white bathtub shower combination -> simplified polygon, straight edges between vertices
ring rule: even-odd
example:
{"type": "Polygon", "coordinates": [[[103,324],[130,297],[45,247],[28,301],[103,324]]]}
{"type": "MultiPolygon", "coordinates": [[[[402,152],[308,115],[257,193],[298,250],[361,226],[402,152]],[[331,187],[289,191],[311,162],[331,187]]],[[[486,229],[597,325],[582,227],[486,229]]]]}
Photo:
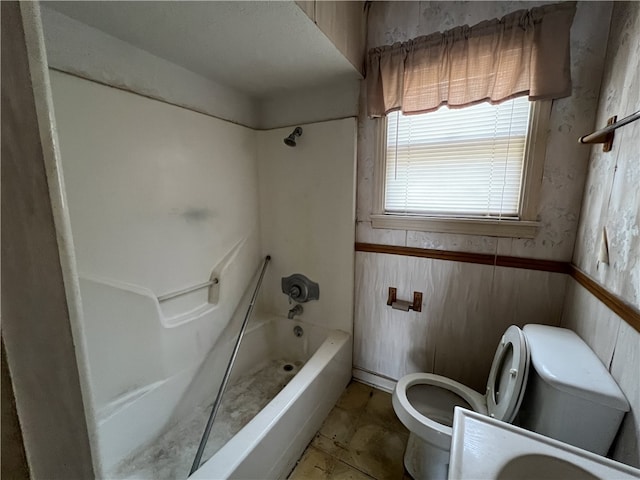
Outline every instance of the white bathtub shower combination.
{"type": "MultiPolygon", "coordinates": [[[[215,479],[238,478],[248,479],[283,478],[288,474],[349,381],[351,374],[351,339],[349,334],[275,316],[258,315],[251,322],[243,338],[230,382],[210,436],[200,469],[190,479],[215,479]],[[297,337],[294,332],[294,327],[301,327],[303,334],[297,337]]],[[[196,408],[175,423],[164,433],[126,459],[105,476],[111,478],[146,478],[163,479],[186,478],[208,416],[217,387],[210,385],[211,396],[206,404],[196,408]]]]}
{"type": "MultiPolygon", "coordinates": [[[[305,133],[294,149],[282,143],[291,127],[259,131],[56,71],[50,71],[57,132],[83,311],[79,358],[86,362],[85,401],[95,471],[98,478],[186,478],[248,303],[245,289],[254,290],[253,276],[263,253],[274,256],[265,276],[261,297],[240,350],[233,377],[204,455],[206,459],[193,478],[277,478],[286,475],[348,382],[351,372],[353,296],[356,119],[350,118],[302,125],[305,133]],[[280,278],[301,272],[320,285],[320,300],[304,303],[304,313],[293,323],[287,320],[288,299],[280,290],[280,278]],[[214,285],[177,296],[172,294],[215,280],[214,285]],[[306,332],[299,339],[292,332],[295,323],[306,332]]],[[[67,32],[76,23],[68,22],[51,32],[67,32]]],[[[114,40],[94,35],[96,44],[114,40]]]]}

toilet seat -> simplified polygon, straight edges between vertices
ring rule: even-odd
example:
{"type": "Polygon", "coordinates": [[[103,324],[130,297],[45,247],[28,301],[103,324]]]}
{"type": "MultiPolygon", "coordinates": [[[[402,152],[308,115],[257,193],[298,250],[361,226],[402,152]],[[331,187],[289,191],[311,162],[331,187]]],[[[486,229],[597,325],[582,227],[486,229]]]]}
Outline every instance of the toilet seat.
{"type": "Polygon", "coordinates": [[[448,450],[451,444],[452,428],[433,419],[417,410],[406,395],[412,386],[421,385],[438,387],[448,391],[464,400],[476,412],[511,423],[518,411],[523,397],[529,370],[530,356],[525,336],[521,329],[512,325],[506,330],[496,351],[487,383],[486,396],[456,381],[439,375],[426,373],[415,373],[404,376],[397,383],[392,396],[392,403],[397,416],[410,432],[414,433],[424,440],[444,450],[448,450]]]}
{"type": "Polygon", "coordinates": [[[511,423],[515,417],[520,407],[526,386],[530,361],[529,351],[525,336],[522,330],[513,324],[505,332],[496,351],[487,383],[486,402],[488,414],[493,418],[511,423]]]}
{"type": "Polygon", "coordinates": [[[424,415],[415,408],[407,397],[407,393],[412,386],[419,385],[427,385],[441,388],[453,393],[470,405],[476,412],[487,415],[486,398],[474,390],[452,379],[435,374],[423,373],[413,373],[403,377],[398,381],[392,396],[393,407],[398,417],[408,430],[415,433],[422,438],[443,449],[448,450],[451,442],[452,428],[442,424],[424,415]]]}

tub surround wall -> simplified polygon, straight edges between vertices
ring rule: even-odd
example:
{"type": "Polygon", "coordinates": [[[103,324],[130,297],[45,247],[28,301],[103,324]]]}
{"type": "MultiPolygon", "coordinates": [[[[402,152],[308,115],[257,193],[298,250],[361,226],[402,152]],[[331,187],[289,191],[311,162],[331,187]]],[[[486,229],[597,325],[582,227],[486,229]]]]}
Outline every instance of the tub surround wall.
{"type": "Polygon", "coordinates": [[[235,335],[248,298],[245,290],[261,262],[260,243],[273,257],[265,283],[265,296],[278,297],[264,301],[268,311],[284,316],[290,307],[280,289],[280,276],[302,271],[321,285],[321,301],[305,305],[304,319],[322,326],[352,332],[356,118],[307,124],[296,149],[282,143],[291,128],[260,132],[52,69],[51,79],[69,208],[76,249],[85,319],[83,339],[87,344],[91,407],[96,409],[98,429],[95,447],[103,476],[130,453],[156,437],[178,420],[180,414],[211,399],[230,351],[223,339],[235,335]],[[217,299],[207,298],[207,288],[160,304],[157,296],[208,280],[213,270],[220,281],[217,299]],[[191,392],[191,386],[204,376],[209,382],[191,392]],[[213,363],[217,371],[206,375],[202,368],[213,363]]]}
{"type": "Polygon", "coordinates": [[[255,132],[249,129],[57,72],[52,72],[51,77],[67,191],[80,275],[94,276],[148,288],[157,296],[206,281],[214,268],[231,252],[245,239],[249,242],[258,235],[257,196],[257,170],[255,164],[255,132]],[[171,271],[170,277],[160,273],[171,271]]]}
{"type": "Polygon", "coordinates": [[[256,133],[250,129],[52,70],[51,79],[65,184],[77,258],[84,313],[84,335],[87,345],[92,401],[98,424],[97,446],[104,473],[131,451],[161,432],[205,357],[227,325],[260,261],[259,250],[258,186],[255,143],[256,133]],[[220,281],[218,301],[208,304],[207,288],[160,304],[156,296],[207,281],[215,268],[220,281]]]}
{"type": "Polygon", "coordinates": [[[97,404],[102,405],[136,388],[177,372],[202,359],[215,341],[213,328],[228,321],[258,263],[257,169],[255,163],[255,131],[53,71],[51,77],[69,208],[79,272],[86,295],[85,304],[88,340],[93,342],[89,349],[93,371],[111,374],[99,375],[100,383],[94,386],[97,404]],[[220,272],[220,303],[207,305],[207,288],[165,303],[158,308],[157,296],[207,281],[215,268],[237,244],[240,252],[227,269],[220,272]],[[133,371],[117,367],[109,352],[117,347],[122,367],[131,363],[150,368],[136,371],[142,379],[122,374],[133,371]],[[189,313],[213,308],[207,319],[189,313]]]}
{"type": "MultiPolygon", "coordinates": [[[[612,152],[602,152],[601,144],[588,147],[591,154],[573,262],[607,290],[620,297],[640,312],[640,166],[638,160],[638,139],[640,135],[640,122],[636,122],[616,130],[612,152]],[[606,227],[609,243],[609,264],[599,263],[597,258],[602,231],[606,227]]],[[[571,279],[565,301],[562,324],[576,331],[600,357],[622,389],[631,405],[631,411],[626,416],[611,452],[614,459],[640,468],[640,377],[638,373],[640,362],[640,332],[610,310],[601,301],[571,279]]],[[[640,2],[614,2],[603,80],[595,127],[602,128],[610,116],[617,115],[619,119],[640,109],[640,2]]]]}
{"type": "MultiPolygon", "coordinates": [[[[541,323],[559,324],[567,277],[562,274],[434,260],[411,259],[395,256],[359,253],[356,257],[355,367],[393,378],[415,371],[437,371],[483,391],[493,353],[504,328],[510,324],[541,323]],[[427,290],[422,313],[399,313],[386,306],[387,288],[396,285],[402,298],[422,289],[427,290]]],[[[517,239],[394,230],[371,229],[376,121],[367,118],[363,100],[367,92],[361,91],[358,139],[357,242],[520,257],[568,262],[572,255],[588,158],[588,148],[577,144],[576,137],[593,130],[611,10],[611,3],[579,2],[571,32],[572,96],[553,102],[546,148],[546,156],[538,215],[540,230],[534,239],[517,239]]],[[[374,2],[370,10],[368,48],[389,44],[465,24],[470,25],[520,9],[530,8],[544,2],[374,2]]]]}
{"type": "MultiPolygon", "coordinates": [[[[171,426],[191,415],[194,410],[212,403],[224,377],[225,370],[232,352],[258,281],[259,273],[258,271],[248,284],[243,296],[225,328],[218,337],[215,343],[199,366],[193,376],[188,388],[181,397],[178,403],[173,406],[173,410],[167,414],[170,418],[166,425],[171,426]]],[[[247,328],[250,329],[264,319],[256,309],[250,320],[247,328]]],[[[244,371],[249,369],[244,366],[234,366],[233,374],[238,370],[244,371]]]]}
{"type": "Polygon", "coordinates": [[[264,311],[278,315],[285,315],[292,306],[281,291],[280,278],[295,273],[302,273],[320,285],[320,300],[305,303],[302,320],[351,333],[353,326],[354,216],[355,188],[356,118],[347,119],[302,125],[303,135],[298,138],[296,147],[287,147],[282,140],[292,132],[290,127],[258,133],[261,245],[264,254],[271,254],[273,258],[265,279],[263,300],[261,307],[264,311]]]}
{"type": "MultiPolygon", "coordinates": [[[[80,361],[87,371],[88,385],[83,397],[96,431],[92,444],[97,476],[103,476],[127,454],[149,441],[175,422],[179,413],[211,397],[202,389],[191,393],[190,386],[211,362],[202,360],[214,358],[217,370],[225,363],[212,347],[233,336],[242,292],[260,262],[257,165],[263,147],[279,156],[272,144],[290,151],[281,141],[288,131],[261,132],[214,118],[252,126],[284,125],[294,121],[304,124],[306,145],[293,150],[305,158],[294,184],[304,186],[295,192],[300,209],[282,206],[287,215],[297,216],[301,221],[289,224],[279,212],[262,212],[266,221],[285,224],[287,234],[306,244],[304,257],[279,250],[274,254],[293,271],[303,271],[321,282],[324,304],[307,309],[305,319],[352,332],[353,259],[355,194],[355,142],[358,84],[353,78],[290,92],[283,90],[257,101],[88,26],[44,8],[56,118],[51,128],[58,133],[66,179],[66,190],[76,248],[68,260],[74,267],[77,255],[85,318],[81,330],[73,332],[77,343],[87,347],[88,359],[80,361]],[[219,290],[208,306],[206,290],[159,304],[157,296],[207,280],[213,269],[220,280],[219,290]],[[311,125],[305,123],[338,116],[351,118],[311,125]],[[314,210],[308,220],[298,213],[303,209],[314,210]],[[321,235],[338,225],[338,235],[321,235]],[[261,121],[256,105],[265,113],[261,121]],[[335,261],[323,262],[328,255],[335,261]]],[[[349,341],[331,388],[342,388],[350,372],[351,345],[349,341]]],[[[288,189],[293,185],[268,180],[263,186],[288,189]]],[[[279,286],[279,274],[271,278],[279,286]]],[[[75,286],[79,278],[73,269],[75,286]]]]}

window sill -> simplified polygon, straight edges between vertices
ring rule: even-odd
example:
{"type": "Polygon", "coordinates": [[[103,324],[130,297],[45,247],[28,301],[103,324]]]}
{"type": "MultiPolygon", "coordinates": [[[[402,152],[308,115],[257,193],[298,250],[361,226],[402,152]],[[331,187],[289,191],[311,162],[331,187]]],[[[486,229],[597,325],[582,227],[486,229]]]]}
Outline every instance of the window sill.
{"type": "Polygon", "coordinates": [[[372,227],[376,228],[432,232],[491,236],[498,237],[523,238],[534,238],[541,223],[533,221],[460,218],[432,217],[424,217],[405,215],[377,214],[379,215],[371,215],[372,227]]]}

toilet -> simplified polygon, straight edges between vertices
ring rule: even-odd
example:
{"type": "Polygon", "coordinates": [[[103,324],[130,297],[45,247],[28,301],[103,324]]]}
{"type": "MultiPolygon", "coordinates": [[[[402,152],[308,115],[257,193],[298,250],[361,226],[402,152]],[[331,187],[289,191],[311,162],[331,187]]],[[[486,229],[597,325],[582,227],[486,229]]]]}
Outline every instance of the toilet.
{"type": "Polygon", "coordinates": [[[521,329],[511,325],[503,335],[496,351],[484,395],[456,381],[439,375],[424,373],[415,373],[404,376],[397,383],[392,396],[393,407],[397,416],[410,432],[404,458],[405,468],[415,480],[447,478],[454,408],[458,406],[510,423],[515,423],[525,428],[602,455],[607,453],[624,415],[629,409],[629,405],[621,390],[597,356],[575,333],[568,329],[532,324],[521,329]]]}

